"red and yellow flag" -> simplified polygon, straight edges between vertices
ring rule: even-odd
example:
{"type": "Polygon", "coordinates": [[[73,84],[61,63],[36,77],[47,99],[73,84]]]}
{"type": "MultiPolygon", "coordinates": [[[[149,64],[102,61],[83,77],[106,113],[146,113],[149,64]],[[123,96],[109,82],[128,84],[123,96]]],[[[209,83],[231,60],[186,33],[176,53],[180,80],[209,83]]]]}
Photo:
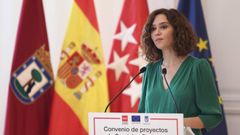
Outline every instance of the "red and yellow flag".
{"type": "Polygon", "coordinates": [[[11,72],[10,82],[9,87],[7,109],[4,135],[46,135],[48,132],[48,127],[50,112],[53,90],[53,74],[51,66],[48,42],[47,34],[44,15],[43,9],[42,0],[24,0],[22,6],[21,14],[18,29],[15,48],[11,72]]]}
{"type": "MultiPolygon", "coordinates": [[[[111,53],[108,64],[108,71],[107,69],[108,80],[109,94],[112,99],[120,90],[122,88],[138,73],[140,68],[146,65],[146,61],[143,60],[142,53],[140,46],[140,38],[142,31],[143,26],[147,18],[148,14],[148,9],[147,0],[125,0],[121,15],[119,19],[118,25],[115,33],[111,53]]],[[[138,107],[139,100],[141,96],[141,77],[137,77],[131,84],[130,87],[125,90],[117,100],[115,100],[111,106],[111,111],[116,112],[136,112],[138,107]]]]}
{"type": "Polygon", "coordinates": [[[88,134],[88,112],[103,112],[108,102],[108,91],[106,74],[106,70],[103,59],[103,52],[101,44],[93,0],[87,0],[83,1],[79,0],[75,0],[73,4],[70,20],[65,38],[62,49],[61,55],[61,59],[55,83],[55,95],[54,95],[49,132],[50,135],[63,135],[67,134],[74,135],[84,135],[88,134]]]}

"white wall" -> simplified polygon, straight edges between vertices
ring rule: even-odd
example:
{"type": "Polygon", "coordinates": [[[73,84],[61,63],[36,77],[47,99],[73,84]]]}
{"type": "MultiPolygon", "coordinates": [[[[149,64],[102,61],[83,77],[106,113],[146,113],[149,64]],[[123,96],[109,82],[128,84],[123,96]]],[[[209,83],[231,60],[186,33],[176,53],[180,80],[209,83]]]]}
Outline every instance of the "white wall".
{"type": "MultiPolygon", "coordinates": [[[[240,81],[239,77],[240,73],[240,61],[236,59],[240,57],[239,35],[240,27],[240,17],[238,14],[240,11],[240,1],[236,0],[202,0],[203,7],[213,56],[213,60],[218,78],[220,91],[223,98],[227,121],[229,132],[230,135],[239,135],[238,127],[234,125],[240,125],[240,81]]],[[[15,40],[22,0],[0,0],[0,87],[0,134],[3,134],[7,99],[8,85],[15,40]]],[[[44,4],[47,27],[53,68],[55,74],[59,61],[59,57],[61,48],[65,33],[66,28],[71,10],[72,1],[60,0],[43,0],[44,4]]],[[[115,31],[117,23],[123,3],[123,0],[115,0],[111,1],[95,0],[97,15],[99,22],[100,32],[103,42],[106,61],[110,51],[108,46],[112,45],[112,36],[115,31]]],[[[148,0],[151,10],[162,6],[161,0],[148,0]]],[[[177,4],[168,0],[166,0],[165,4],[169,5],[169,6],[177,4]]]]}

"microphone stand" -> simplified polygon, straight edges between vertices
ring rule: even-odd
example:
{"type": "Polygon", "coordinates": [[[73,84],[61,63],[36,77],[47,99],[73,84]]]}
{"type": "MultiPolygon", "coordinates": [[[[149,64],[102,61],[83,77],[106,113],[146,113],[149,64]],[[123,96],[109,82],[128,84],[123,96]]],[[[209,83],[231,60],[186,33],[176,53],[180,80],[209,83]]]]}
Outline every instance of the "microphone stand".
{"type": "Polygon", "coordinates": [[[132,78],[130,82],[126,85],[125,86],[122,90],[117,93],[118,94],[114,96],[110,101],[106,107],[104,112],[106,112],[108,108],[119,95],[131,84],[133,80],[136,80],[134,79],[140,75],[138,74],[140,74],[146,71],[146,67],[142,67],[140,70],[140,72],[139,72],[132,78]]]}
{"type": "Polygon", "coordinates": [[[169,90],[171,96],[174,102],[176,110],[176,113],[180,112],[179,111],[178,107],[176,103],[176,101],[173,95],[167,80],[166,78],[167,70],[168,69],[164,68],[162,69],[162,73],[164,77],[165,83],[166,83],[169,90]]]}

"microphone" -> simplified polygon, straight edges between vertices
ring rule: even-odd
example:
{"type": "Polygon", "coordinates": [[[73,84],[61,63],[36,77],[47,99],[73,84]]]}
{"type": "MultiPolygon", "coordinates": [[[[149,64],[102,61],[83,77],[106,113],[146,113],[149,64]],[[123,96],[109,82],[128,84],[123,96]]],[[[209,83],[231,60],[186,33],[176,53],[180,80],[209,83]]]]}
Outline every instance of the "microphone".
{"type": "Polygon", "coordinates": [[[176,103],[176,101],[173,95],[169,85],[166,78],[167,70],[168,69],[164,68],[162,69],[162,73],[164,77],[165,83],[166,83],[170,93],[175,105],[176,111],[177,114],[179,111],[178,107],[176,103]]]}
{"type": "Polygon", "coordinates": [[[146,67],[142,67],[138,73],[134,76],[126,86],[113,97],[110,101],[106,107],[104,112],[106,112],[108,108],[118,96],[120,96],[121,93],[131,84],[133,80],[136,80],[134,79],[140,75],[138,74],[140,74],[146,71],[146,67]]]}

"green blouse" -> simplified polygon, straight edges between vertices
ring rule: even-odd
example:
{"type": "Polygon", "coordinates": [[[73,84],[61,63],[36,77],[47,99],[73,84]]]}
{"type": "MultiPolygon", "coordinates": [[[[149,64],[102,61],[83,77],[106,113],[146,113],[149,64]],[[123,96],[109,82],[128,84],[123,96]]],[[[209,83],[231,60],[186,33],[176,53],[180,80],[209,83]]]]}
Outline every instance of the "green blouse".
{"type": "MultiPolygon", "coordinates": [[[[180,113],[184,113],[184,117],[190,117],[199,116],[205,126],[206,130],[208,131],[218,125],[222,119],[222,111],[219,103],[216,89],[215,80],[213,73],[209,64],[206,60],[188,56],[180,66],[178,70],[169,84],[171,90],[176,101],[180,113]]],[[[148,64],[145,72],[143,78],[142,95],[138,110],[139,112],[146,113],[176,113],[176,108],[173,100],[170,94],[169,89],[165,90],[163,84],[163,78],[161,73],[162,69],[161,70],[162,59],[157,62],[148,64]]],[[[201,130],[194,129],[195,135],[202,135],[201,130]]]]}

